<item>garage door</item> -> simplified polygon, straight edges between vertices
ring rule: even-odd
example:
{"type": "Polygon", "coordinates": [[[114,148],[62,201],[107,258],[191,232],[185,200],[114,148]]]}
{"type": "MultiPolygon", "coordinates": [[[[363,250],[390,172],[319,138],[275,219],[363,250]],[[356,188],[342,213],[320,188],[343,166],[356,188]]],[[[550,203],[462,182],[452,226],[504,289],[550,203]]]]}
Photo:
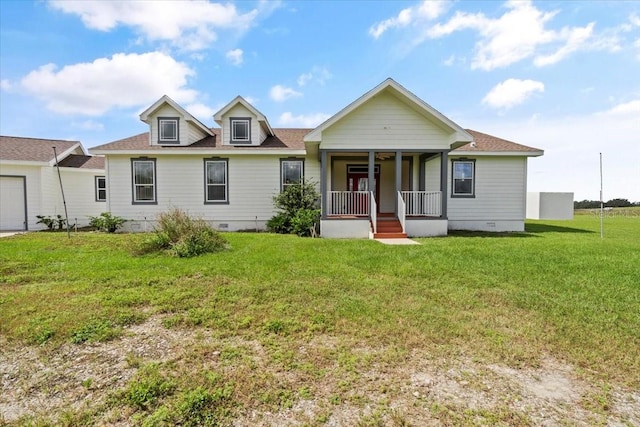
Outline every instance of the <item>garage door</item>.
{"type": "Polygon", "coordinates": [[[5,176],[0,176],[0,231],[13,231],[26,229],[26,214],[25,191],[25,177],[5,176]]]}

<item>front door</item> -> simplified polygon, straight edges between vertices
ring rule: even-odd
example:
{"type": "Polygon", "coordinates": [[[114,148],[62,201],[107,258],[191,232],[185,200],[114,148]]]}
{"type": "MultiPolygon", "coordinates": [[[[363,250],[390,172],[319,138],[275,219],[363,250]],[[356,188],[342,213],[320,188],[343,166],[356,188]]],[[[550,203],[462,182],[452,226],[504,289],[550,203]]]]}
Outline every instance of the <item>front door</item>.
{"type": "MultiPolygon", "coordinates": [[[[368,167],[365,165],[349,165],[347,168],[347,189],[351,192],[366,192],[370,191],[368,175],[368,167]]],[[[378,213],[380,208],[379,185],[378,184],[380,175],[379,165],[376,165],[374,171],[374,177],[373,190],[375,197],[378,213]]],[[[356,202],[359,206],[361,211],[368,212],[368,197],[362,194],[356,202]]]]}

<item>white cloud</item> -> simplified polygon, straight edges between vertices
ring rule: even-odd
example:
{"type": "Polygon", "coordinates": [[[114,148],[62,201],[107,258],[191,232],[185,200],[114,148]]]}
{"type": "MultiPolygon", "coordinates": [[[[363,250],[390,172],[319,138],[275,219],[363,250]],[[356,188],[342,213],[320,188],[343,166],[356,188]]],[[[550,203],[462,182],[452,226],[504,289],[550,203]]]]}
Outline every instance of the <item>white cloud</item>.
{"type": "Polygon", "coordinates": [[[534,65],[539,67],[554,64],[565,58],[570,54],[578,50],[584,46],[586,41],[591,37],[593,33],[594,23],[590,23],[585,27],[579,27],[564,31],[568,34],[562,38],[566,38],[566,44],[562,46],[553,53],[548,55],[539,55],[534,58],[534,65]]]}
{"type": "Polygon", "coordinates": [[[608,116],[625,117],[634,118],[640,123],[640,99],[639,99],[619,104],[607,110],[598,114],[608,116]]]}
{"type": "Polygon", "coordinates": [[[66,13],[78,15],[86,27],[102,31],[110,31],[120,25],[130,27],[144,38],[151,41],[170,41],[176,46],[186,50],[198,50],[206,48],[218,39],[218,31],[223,30],[241,33],[249,29],[259,15],[269,13],[277,5],[269,5],[270,2],[261,2],[257,8],[245,13],[239,12],[233,3],[212,3],[208,1],[165,1],[159,2],[151,1],[51,0],[50,6],[66,13]]]}
{"type": "Polygon", "coordinates": [[[213,114],[218,110],[215,110],[211,107],[199,102],[197,103],[193,103],[186,106],[185,109],[187,111],[192,115],[205,124],[211,121],[213,114]]]}
{"type": "Polygon", "coordinates": [[[84,120],[86,121],[78,122],[72,122],[71,124],[73,127],[85,130],[92,131],[103,131],[105,126],[101,123],[93,120],[84,120]]]}
{"type": "Polygon", "coordinates": [[[269,94],[271,99],[277,102],[282,102],[290,98],[294,97],[298,97],[302,96],[302,93],[295,90],[291,88],[280,85],[274,85],[270,90],[269,94]]]}
{"type": "Polygon", "coordinates": [[[297,127],[314,128],[332,116],[330,114],[318,113],[314,113],[305,115],[303,114],[294,116],[291,112],[286,112],[280,115],[278,123],[283,126],[297,127]]]}
{"type": "Polygon", "coordinates": [[[250,104],[255,106],[260,100],[259,99],[259,98],[248,96],[243,96],[244,99],[250,104]]]}
{"type": "Polygon", "coordinates": [[[332,78],[333,76],[329,70],[324,66],[313,66],[311,71],[300,75],[297,80],[298,85],[302,87],[308,83],[313,81],[320,85],[325,85],[326,81],[332,78]]]}
{"type": "Polygon", "coordinates": [[[530,80],[508,79],[492,88],[488,94],[483,98],[482,103],[488,105],[493,108],[503,109],[507,109],[522,103],[536,92],[544,92],[544,84],[538,81],[530,80]]]}
{"type": "Polygon", "coordinates": [[[493,19],[479,13],[458,12],[446,22],[433,25],[414,41],[414,46],[426,40],[447,36],[455,32],[469,29],[474,30],[480,35],[475,47],[475,54],[470,67],[474,69],[491,70],[497,68],[504,67],[533,56],[535,65],[540,67],[557,63],[574,52],[581,50],[597,50],[616,51],[620,49],[618,38],[615,34],[594,34],[594,23],[590,23],[583,27],[567,27],[557,30],[547,28],[552,20],[559,12],[558,10],[547,12],[538,9],[528,0],[510,0],[505,3],[507,10],[501,17],[493,19]]]}
{"type": "Polygon", "coordinates": [[[55,64],[44,65],[26,75],[21,81],[22,88],[45,101],[47,109],[62,114],[80,114],[97,116],[113,108],[126,108],[149,105],[165,93],[178,102],[191,102],[197,97],[197,92],[186,87],[188,77],[195,74],[186,64],[175,61],[170,55],[159,52],[151,52],[143,54],[116,54],[109,58],[100,58],[90,63],[80,63],[66,66],[58,70],[55,64]]]}
{"type": "Polygon", "coordinates": [[[242,64],[243,60],[243,52],[241,49],[237,48],[238,49],[231,50],[226,53],[226,58],[234,65],[238,66],[242,64]]]}
{"type": "Polygon", "coordinates": [[[299,76],[297,80],[297,82],[299,86],[303,86],[312,79],[313,75],[313,74],[309,72],[310,73],[304,73],[299,76]]]}
{"type": "Polygon", "coordinates": [[[438,18],[441,14],[445,12],[450,2],[447,1],[423,0],[419,5],[403,9],[399,12],[397,16],[386,19],[373,25],[369,29],[369,33],[374,39],[378,39],[388,30],[394,28],[399,28],[408,26],[412,24],[417,24],[438,18]]]}
{"type": "Polygon", "coordinates": [[[13,89],[13,84],[7,79],[4,79],[0,80],[0,90],[6,91],[9,92],[13,89]]]}

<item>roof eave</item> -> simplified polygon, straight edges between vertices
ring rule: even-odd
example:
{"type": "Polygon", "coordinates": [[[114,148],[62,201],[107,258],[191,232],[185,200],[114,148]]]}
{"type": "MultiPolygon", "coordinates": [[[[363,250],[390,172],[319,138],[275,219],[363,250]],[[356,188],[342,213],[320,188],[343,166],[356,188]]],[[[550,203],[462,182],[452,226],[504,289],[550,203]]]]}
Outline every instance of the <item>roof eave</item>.
{"type": "Polygon", "coordinates": [[[206,148],[196,149],[192,148],[187,150],[163,150],[159,149],[151,150],[90,150],[90,154],[99,155],[167,155],[165,154],[176,155],[205,154],[209,155],[254,154],[267,154],[280,155],[284,154],[291,155],[306,155],[306,149],[276,148],[265,148],[255,147],[243,149],[213,149],[208,147],[206,148]]]}
{"type": "Polygon", "coordinates": [[[54,158],[53,156],[49,162],[48,161],[49,166],[54,166],[56,163],[56,158],[57,156],[57,161],[58,163],[70,155],[74,151],[79,147],[81,148],[82,152],[86,155],[88,154],[85,149],[79,141],[78,143],[76,143],[68,149],[60,153],[55,153],[54,158]]]}
{"type": "Polygon", "coordinates": [[[489,156],[512,157],[516,156],[519,157],[538,157],[544,154],[544,150],[532,151],[464,151],[454,150],[449,153],[449,156],[489,156]]]}

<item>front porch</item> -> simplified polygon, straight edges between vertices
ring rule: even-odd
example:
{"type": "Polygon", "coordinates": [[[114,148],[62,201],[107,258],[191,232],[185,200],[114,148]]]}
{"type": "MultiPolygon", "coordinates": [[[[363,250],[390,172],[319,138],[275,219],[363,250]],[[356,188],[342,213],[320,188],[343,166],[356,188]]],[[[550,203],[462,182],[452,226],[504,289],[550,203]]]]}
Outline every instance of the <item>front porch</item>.
{"type": "Polygon", "coordinates": [[[416,152],[382,152],[371,150],[364,152],[355,152],[320,150],[321,176],[321,233],[322,237],[347,238],[378,238],[439,236],[447,234],[446,200],[447,174],[447,150],[435,150],[416,152]]]}

